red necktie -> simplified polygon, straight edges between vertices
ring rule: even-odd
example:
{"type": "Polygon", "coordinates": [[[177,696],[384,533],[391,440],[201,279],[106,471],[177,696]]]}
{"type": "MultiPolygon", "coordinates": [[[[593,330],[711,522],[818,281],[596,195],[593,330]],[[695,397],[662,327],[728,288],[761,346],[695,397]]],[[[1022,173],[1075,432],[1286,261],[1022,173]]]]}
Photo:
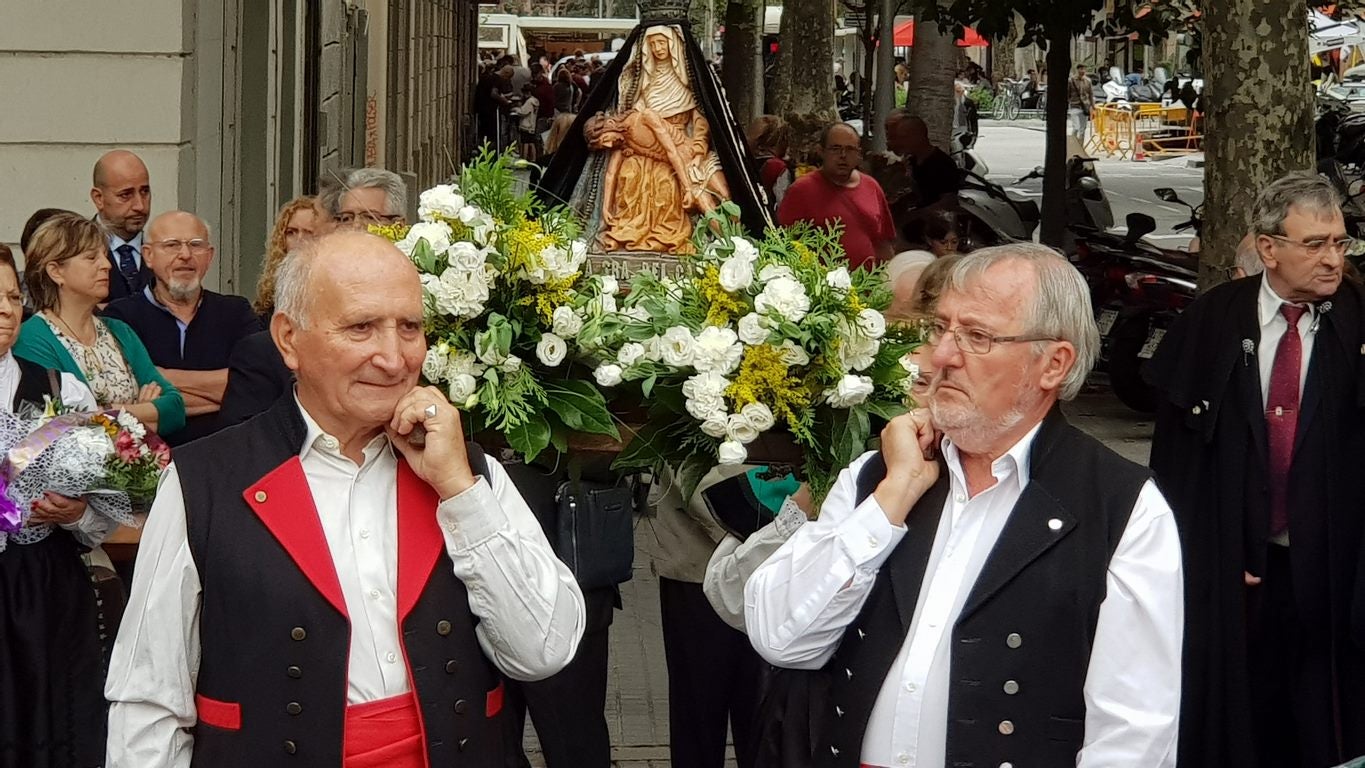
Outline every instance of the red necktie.
{"type": "Polygon", "coordinates": [[[1266,406],[1266,421],[1268,436],[1270,495],[1270,527],[1272,535],[1278,535],[1288,529],[1287,488],[1299,415],[1302,354],[1302,342],[1297,324],[1308,308],[1283,303],[1279,310],[1289,324],[1277,347],[1271,373],[1266,406]]]}

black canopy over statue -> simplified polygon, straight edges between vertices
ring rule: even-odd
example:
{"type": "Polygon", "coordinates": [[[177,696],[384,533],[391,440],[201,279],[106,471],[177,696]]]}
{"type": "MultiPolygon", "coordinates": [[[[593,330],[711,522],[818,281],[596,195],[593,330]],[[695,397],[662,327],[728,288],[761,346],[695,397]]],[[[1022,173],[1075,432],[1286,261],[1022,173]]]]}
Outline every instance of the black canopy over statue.
{"type": "Polygon", "coordinates": [[[612,62],[594,81],[569,134],[554,154],[537,191],[546,203],[568,203],[587,223],[586,235],[596,253],[682,253],[688,249],[693,225],[700,215],[728,199],[740,207],[742,224],[756,237],[773,224],[744,140],[714,72],[707,63],[686,19],[687,0],[655,0],[641,3],[642,18],[612,62]]]}

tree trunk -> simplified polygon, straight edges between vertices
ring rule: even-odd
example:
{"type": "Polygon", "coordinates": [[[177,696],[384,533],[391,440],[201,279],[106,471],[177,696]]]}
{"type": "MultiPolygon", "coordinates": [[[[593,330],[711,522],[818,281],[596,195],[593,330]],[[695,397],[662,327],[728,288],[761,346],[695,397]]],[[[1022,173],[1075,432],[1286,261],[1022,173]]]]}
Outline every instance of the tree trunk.
{"type": "MultiPolygon", "coordinates": [[[[880,0],[866,0],[862,5],[863,15],[860,33],[863,56],[862,75],[858,79],[858,115],[863,124],[863,136],[865,140],[874,140],[874,90],[877,56],[878,20],[880,0]]],[[[846,1],[845,8],[851,7],[846,1]]]]}
{"type": "Polygon", "coordinates": [[[1065,198],[1066,186],[1068,83],[1071,65],[1071,35],[1066,29],[1059,29],[1050,34],[1046,53],[1047,71],[1046,140],[1044,191],[1040,237],[1042,243],[1056,247],[1062,246],[1066,230],[1066,209],[1065,198]]]}
{"type": "Polygon", "coordinates": [[[927,123],[930,141],[945,152],[951,152],[951,137],[956,100],[954,86],[957,56],[955,42],[950,32],[941,30],[937,22],[917,18],[914,29],[913,51],[910,62],[910,74],[907,106],[911,113],[923,119],[927,123]]]}
{"type": "Polygon", "coordinates": [[[991,79],[997,85],[1006,79],[1017,79],[1016,54],[1021,34],[1021,30],[1017,20],[1012,18],[1006,31],[1000,38],[991,41],[992,53],[991,79]]]}
{"type": "Polygon", "coordinates": [[[896,0],[880,0],[878,12],[879,28],[875,73],[875,101],[872,116],[872,151],[883,151],[887,150],[885,127],[885,120],[895,106],[896,83],[894,68],[894,27],[896,0]]]}
{"type": "Polygon", "coordinates": [[[838,119],[833,86],[834,28],[834,0],[804,0],[784,5],[780,30],[780,46],[774,84],[773,111],[784,118],[792,130],[791,148],[798,159],[805,160],[812,149],[818,149],[818,137],[824,127],[838,119]]]}
{"type": "Polygon", "coordinates": [[[764,102],[764,89],[762,73],[762,18],[764,10],[764,0],[729,0],[725,14],[724,53],[722,64],[722,79],[726,94],[736,119],[742,127],[747,127],[752,120],[762,114],[764,102]]]}
{"type": "Polygon", "coordinates": [[[1206,290],[1226,278],[1226,269],[1233,264],[1237,245],[1249,228],[1256,194],[1270,182],[1288,172],[1314,169],[1314,115],[1307,43],[1306,15],[1299,0],[1223,0],[1205,4],[1203,21],[1205,68],[1205,222],[1200,252],[1200,290],[1206,290]]]}

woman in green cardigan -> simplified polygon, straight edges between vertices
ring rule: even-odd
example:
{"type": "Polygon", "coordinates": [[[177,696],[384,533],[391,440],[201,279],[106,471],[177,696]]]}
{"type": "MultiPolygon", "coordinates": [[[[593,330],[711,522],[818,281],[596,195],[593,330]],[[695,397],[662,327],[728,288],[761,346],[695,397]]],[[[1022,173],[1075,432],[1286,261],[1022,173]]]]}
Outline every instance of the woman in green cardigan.
{"type": "Polygon", "coordinates": [[[185,426],[185,406],[180,392],[158,372],[146,349],[130,327],[120,321],[98,317],[94,310],[108,295],[111,266],[105,235],[99,224],[73,213],[61,213],[48,220],[35,232],[25,259],[25,282],[36,314],[24,323],[13,354],[43,366],[76,375],[88,384],[102,408],[127,410],[149,428],[165,436],[185,426]]]}

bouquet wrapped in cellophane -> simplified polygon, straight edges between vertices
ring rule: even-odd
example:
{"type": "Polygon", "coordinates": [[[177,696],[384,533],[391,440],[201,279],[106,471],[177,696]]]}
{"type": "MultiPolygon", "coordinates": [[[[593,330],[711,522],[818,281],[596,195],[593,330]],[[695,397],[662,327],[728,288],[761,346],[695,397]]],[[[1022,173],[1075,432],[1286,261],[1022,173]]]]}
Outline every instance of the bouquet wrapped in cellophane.
{"type": "Polygon", "coordinates": [[[14,534],[24,527],[35,501],[48,491],[70,497],[84,497],[92,510],[118,523],[136,527],[141,523],[135,514],[149,505],[155,494],[160,473],[170,463],[170,449],[163,440],[126,411],[84,413],[62,412],[50,403],[44,412],[0,413],[0,449],[4,450],[4,460],[0,468],[0,533],[14,534]]]}

